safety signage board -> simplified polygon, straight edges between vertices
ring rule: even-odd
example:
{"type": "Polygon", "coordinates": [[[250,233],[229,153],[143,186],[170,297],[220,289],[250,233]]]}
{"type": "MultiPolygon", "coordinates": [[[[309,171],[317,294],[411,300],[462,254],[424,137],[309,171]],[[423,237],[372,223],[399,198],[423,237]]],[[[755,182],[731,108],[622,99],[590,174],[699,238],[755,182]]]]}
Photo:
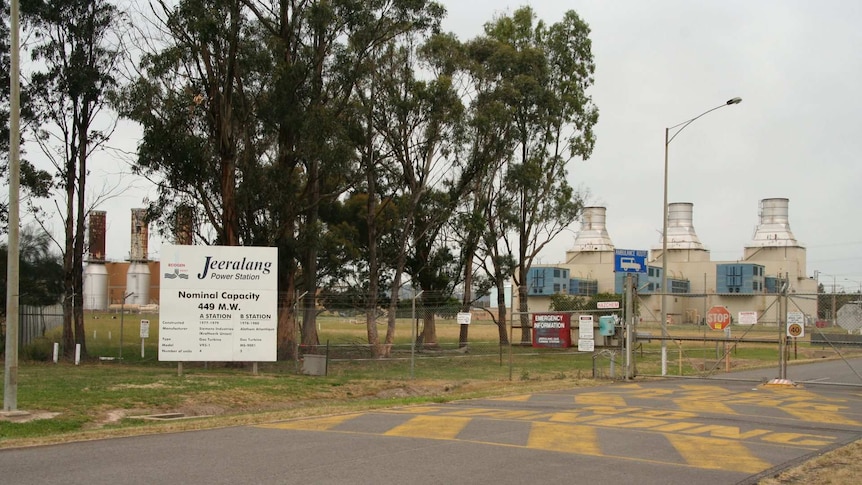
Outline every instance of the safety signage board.
{"type": "Polygon", "coordinates": [[[532,347],[565,348],[571,346],[570,313],[537,313],[532,315],[532,347]]]}
{"type": "Polygon", "coordinates": [[[805,318],[803,312],[787,312],[787,326],[786,335],[793,338],[804,337],[804,322],[805,318]]]}
{"type": "Polygon", "coordinates": [[[739,311],[738,314],[738,323],[741,325],[753,325],[757,324],[758,316],[757,311],[739,311]]]}
{"type": "Polygon", "coordinates": [[[594,339],[594,328],[593,326],[594,320],[592,315],[579,315],[579,339],[594,339]]]}
{"type": "Polygon", "coordinates": [[[471,323],[471,319],[472,315],[470,312],[459,312],[457,315],[457,323],[460,325],[468,325],[471,323]]]}
{"type": "Polygon", "coordinates": [[[622,273],[646,273],[647,269],[646,258],[647,260],[648,250],[636,250],[616,249],[614,254],[615,260],[615,272],[622,273]]]}

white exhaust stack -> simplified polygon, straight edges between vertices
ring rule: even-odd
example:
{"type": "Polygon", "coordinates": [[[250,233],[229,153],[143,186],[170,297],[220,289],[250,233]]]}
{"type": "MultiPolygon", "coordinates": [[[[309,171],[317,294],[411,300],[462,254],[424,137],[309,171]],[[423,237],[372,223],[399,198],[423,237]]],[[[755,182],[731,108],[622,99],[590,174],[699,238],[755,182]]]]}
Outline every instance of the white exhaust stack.
{"type": "Polygon", "coordinates": [[[667,235],[668,239],[667,244],[667,249],[691,249],[704,250],[704,247],[697,235],[693,225],[693,204],[685,202],[668,203],[668,222],[667,235]]]}
{"type": "Polygon", "coordinates": [[[761,200],[759,214],[760,222],[755,231],[753,240],[748,247],[783,247],[800,246],[791,231],[789,223],[789,199],[785,198],[770,198],[761,200]]]}
{"type": "Polygon", "coordinates": [[[571,251],[585,252],[590,251],[613,251],[614,247],[606,228],[606,207],[584,207],[581,219],[581,226],[571,251]]]}

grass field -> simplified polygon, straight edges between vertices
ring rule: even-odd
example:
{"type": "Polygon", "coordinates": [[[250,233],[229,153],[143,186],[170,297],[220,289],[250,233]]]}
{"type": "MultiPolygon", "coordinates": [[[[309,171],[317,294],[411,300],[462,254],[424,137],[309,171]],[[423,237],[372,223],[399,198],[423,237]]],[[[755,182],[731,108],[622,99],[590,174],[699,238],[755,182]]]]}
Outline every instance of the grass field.
{"type": "MultiPolygon", "coordinates": [[[[136,415],[179,413],[189,417],[206,415],[228,420],[268,413],[323,412],[335,408],[390,405],[453,399],[528,387],[549,388],[593,383],[593,379],[624,378],[625,353],[619,347],[601,348],[592,354],[574,349],[539,349],[524,345],[499,346],[496,326],[487,321],[470,324],[468,352],[456,350],[460,327],[452,320],[438,320],[439,346],[432,350],[412,348],[411,320],[399,320],[392,359],[368,359],[366,329],[354,319],[323,315],[318,321],[320,340],[330,351],[327,376],[303,376],[300,361],[258,363],[256,376],[250,363],[184,363],[182,376],[175,362],[158,362],[158,314],[89,314],[86,324],[89,358],[77,365],[63,358],[57,365],[51,362],[53,343],[61,340],[58,331],[50,333],[43,340],[20,350],[18,407],[52,419],[0,421],[0,448],[29,440],[59,439],[87,433],[179,426],[136,419],[136,415]],[[150,322],[142,353],[140,331],[142,319],[150,322]],[[327,403],[309,411],[307,403],[327,403]]],[[[746,343],[735,345],[711,341],[672,341],[668,343],[669,374],[702,375],[721,373],[725,370],[778,365],[778,350],[774,344],[746,343]]],[[[637,375],[660,374],[659,341],[640,342],[633,355],[637,375]]],[[[670,336],[714,338],[725,334],[697,326],[670,326],[670,336]]],[[[831,352],[802,343],[788,349],[789,360],[820,358],[831,352]]],[[[733,337],[777,338],[777,328],[733,327],[733,337]]],[[[637,331],[659,336],[662,330],[645,326],[637,331]]],[[[520,341],[520,328],[513,332],[515,341],[520,341]]],[[[385,324],[377,327],[382,337],[385,324]]]]}

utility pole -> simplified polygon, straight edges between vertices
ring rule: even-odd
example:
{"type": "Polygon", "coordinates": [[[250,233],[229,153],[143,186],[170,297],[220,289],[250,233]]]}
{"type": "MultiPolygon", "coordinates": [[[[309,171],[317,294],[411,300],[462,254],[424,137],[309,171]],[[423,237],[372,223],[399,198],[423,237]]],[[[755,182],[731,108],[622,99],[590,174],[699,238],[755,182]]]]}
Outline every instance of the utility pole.
{"type": "Polygon", "coordinates": [[[18,360],[19,318],[19,224],[20,148],[20,92],[19,69],[20,64],[19,29],[19,0],[11,0],[10,9],[11,31],[10,48],[10,126],[8,230],[7,279],[6,332],[4,378],[4,402],[3,411],[12,412],[17,410],[18,360]]]}

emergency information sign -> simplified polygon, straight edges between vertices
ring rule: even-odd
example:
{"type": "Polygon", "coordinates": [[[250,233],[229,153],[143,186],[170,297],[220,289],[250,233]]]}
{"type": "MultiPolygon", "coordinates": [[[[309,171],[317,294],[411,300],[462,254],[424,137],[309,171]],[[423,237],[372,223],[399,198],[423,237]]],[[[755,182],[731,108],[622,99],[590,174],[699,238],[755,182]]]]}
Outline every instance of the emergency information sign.
{"type": "Polygon", "coordinates": [[[163,245],[161,249],[159,340],[159,361],[246,361],[253,362],[276,361],[277,299],[277,248],[209,246],[185,246],[163,245]]]}
{"type": "Polygon", "coordinates": [[[533,347],[543,347],[562,348],[571,346],[570,323],[570,315],[562,313],[536,313],[532,315],[532,327],[533,347]]]}

